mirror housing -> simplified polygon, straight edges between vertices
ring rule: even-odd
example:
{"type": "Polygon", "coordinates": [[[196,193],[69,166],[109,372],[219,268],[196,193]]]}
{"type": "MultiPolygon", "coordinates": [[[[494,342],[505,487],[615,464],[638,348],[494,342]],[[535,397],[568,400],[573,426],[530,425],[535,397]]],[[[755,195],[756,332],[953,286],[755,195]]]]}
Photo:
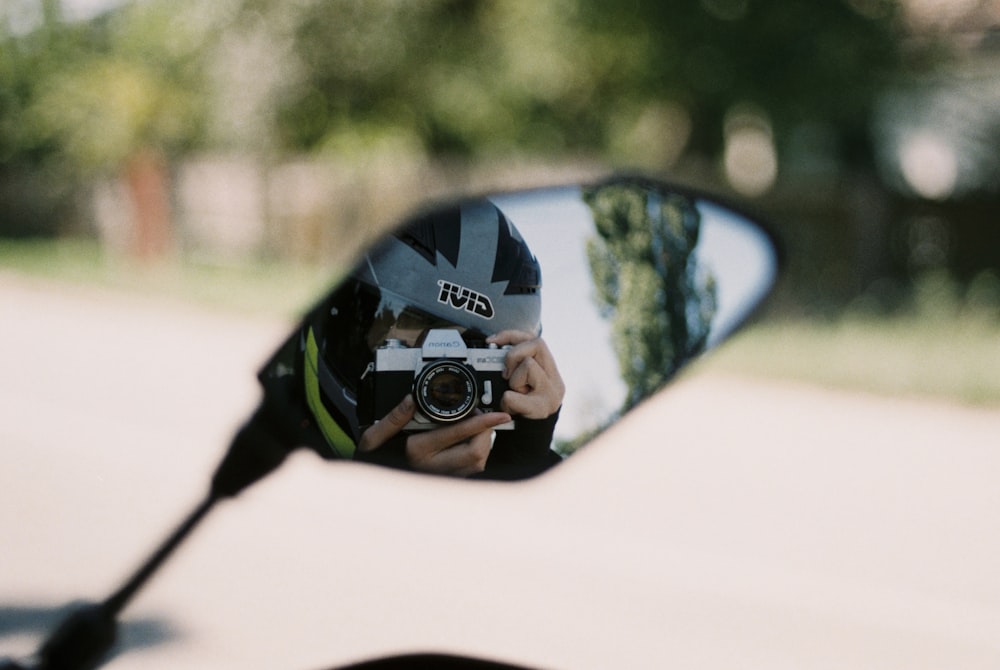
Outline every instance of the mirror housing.
{"type": "Polygon", "coordinates": [[[272,415],[281,416],[290,441],[311,447],[324,458],[361,460],[403,469],[489,479],[522,479],[546,471],[661,388],[689,362],[724,341],[759,305],[777,278],[779,261],[774,239],[757,221],[712,197],[646,178],[619,177],[595,183],[497,194],[447,203],[420,211],[379,242],[311,310],[258,374],[272,415]],[[423,338],[433,329],[451,331],[440,355],[430,354],[423,338]],[[475,435],[461,433],[468,422],[477,422],[475,435]]]}

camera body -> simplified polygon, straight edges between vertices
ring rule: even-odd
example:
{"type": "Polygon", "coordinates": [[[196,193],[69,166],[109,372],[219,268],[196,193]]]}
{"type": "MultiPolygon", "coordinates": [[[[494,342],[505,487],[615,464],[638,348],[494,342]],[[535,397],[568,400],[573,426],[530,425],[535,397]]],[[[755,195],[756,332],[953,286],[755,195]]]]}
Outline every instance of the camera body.
{"type": "MultiPolygon", "coordinates": [[[[419,347],[409,347],[398,340],[388,340],[375,351],[375,359],[366,376],[370,376],[370,403],[366,402],[371,411],[359,404],[359,414],[363,424],[381,420],[397,405],[407,393],[412,393],[417,407],[414,417],[402,430],[411,431],[432,429],[462,420],[478,409],[485,412],[500,411],[500,401],[508,385],[502,374],[508,347],[487,346],[481,349],[467,346],[457,329],[429,329],[419,347]]],[[[512,421],[495,427],[500,430],[515,428],[512,421]]]]}

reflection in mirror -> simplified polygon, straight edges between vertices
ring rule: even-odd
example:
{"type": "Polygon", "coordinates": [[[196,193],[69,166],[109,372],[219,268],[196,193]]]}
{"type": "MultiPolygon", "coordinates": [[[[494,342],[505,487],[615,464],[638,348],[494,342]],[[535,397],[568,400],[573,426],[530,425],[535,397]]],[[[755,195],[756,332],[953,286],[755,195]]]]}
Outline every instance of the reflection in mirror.
{"type": "Polygon", "coordinates": [[[545,336],[560,363],[568,391],[555,439],[561,452],[569,452],[663,385],[692,358],[724,340],[765,296],[777,276],[777,258],[768,234],[744,216],[703,197],[686,195],[670,187],[645,181],[621,180],[584,188],[567,188],[493,198],[517,223],[540,261],[545,280],[542,318],[545,336]]]}
{"type": "Polygon", "coordinates": [[[544,472],[662,386],[690,360],[723,340],[765,296],[776,276],[777,262],[771,239],[750,219],[708,198],[648,180],[618,179],[595,184],[515,192],[454,203],[419,214],[369,252],[346,278],[318,303],[259,375],[268,396],[280,398],[283,411],[296,413],[301,441],[328,458],[346,458],[415,471],[487,479],[520,479],[544,472]]]}

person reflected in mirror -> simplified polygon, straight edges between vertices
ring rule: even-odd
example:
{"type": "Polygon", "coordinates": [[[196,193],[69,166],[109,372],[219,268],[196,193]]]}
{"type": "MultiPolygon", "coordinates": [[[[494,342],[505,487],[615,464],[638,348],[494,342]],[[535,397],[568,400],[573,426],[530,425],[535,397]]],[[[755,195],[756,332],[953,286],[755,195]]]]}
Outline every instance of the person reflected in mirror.
{"type": "MultiPolygon", "coordinates": [[[[452,424],[408,434],[403,447],[407,465],[418,471],[467,477],[503,471],[518,478],[535,474],[557,462],[558,457],[548,448],[565,389],[553,357],[542,339],[527,332],[508,330],[489,337],[485,342],[499,346],[512,345],[506,354],[503,375],[509,386],[500,403],[500,411],[475,411],[471,417],[452,424]],[[500,448],[493,454],[497,427],[514,421],[515,416],[520,423],[509,440],[500,437],[500,448]]],[[[382,420],[369,426],[362,434],[355,457],[360,460],[380,461],[375,452],[405,431],[419,410],[412,394],[408,393],[382,420]]]]}
{"type": "Polygon", "coordinates": [[[347,458],[421,472],[488,479],[519,479],[539,474],[562,459],[550,448],[565,390],[555,359],[541,336],[541,272],[537,261],[513,224],[492,202],[480,199],[422,215],[367,255],[353,272],[306,320],[298,347],[302,387],[312,422],[324,440],[319,453],[332,458],[347,458]]]}

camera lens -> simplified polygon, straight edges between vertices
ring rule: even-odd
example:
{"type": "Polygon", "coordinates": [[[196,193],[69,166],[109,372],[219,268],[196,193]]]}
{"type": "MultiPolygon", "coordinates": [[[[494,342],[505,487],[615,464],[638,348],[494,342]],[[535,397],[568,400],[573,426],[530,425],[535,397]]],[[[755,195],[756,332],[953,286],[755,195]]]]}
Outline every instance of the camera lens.
{"type": "Polygon", "coordinates": [[[446,423],[457,421],[469,415],[476,406],[477,389],[475,379],[471,371],[464,365],[451,361],[437,361],[426,366],[417,377],[414,383],[414,395],[419,408],[433,421],[446,423]]]}

